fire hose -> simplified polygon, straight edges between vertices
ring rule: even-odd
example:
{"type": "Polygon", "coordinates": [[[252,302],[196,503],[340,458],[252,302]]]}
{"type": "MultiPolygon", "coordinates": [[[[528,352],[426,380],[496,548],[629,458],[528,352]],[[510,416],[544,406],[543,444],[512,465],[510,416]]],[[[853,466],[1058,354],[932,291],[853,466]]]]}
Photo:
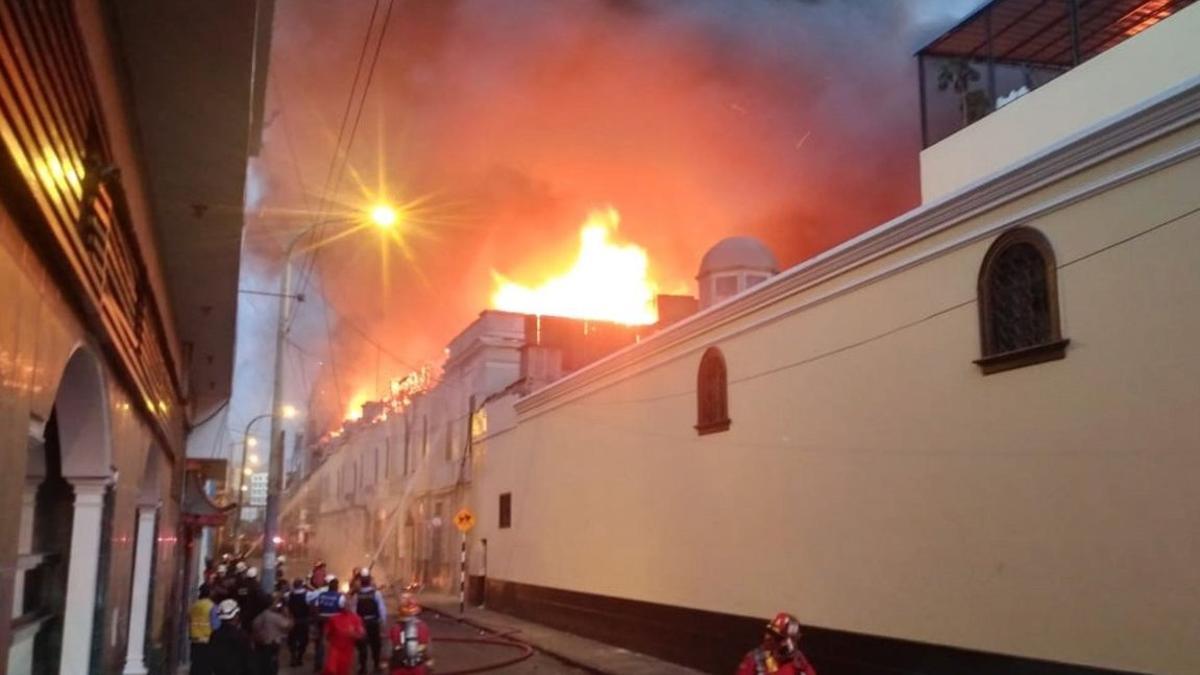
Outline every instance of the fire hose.
{"type": "Polygon", "coordinates": [[[534,650],[530,645],[512,640],[499,638],[459,638],[443,637],[435,639],[437,643],[453,643],[495,646],[520,650],[520,654],[496,663],[450,671],[438,671],[439,675],[464,675],[494,671],[514,665],[533,656],[534,650]]]}

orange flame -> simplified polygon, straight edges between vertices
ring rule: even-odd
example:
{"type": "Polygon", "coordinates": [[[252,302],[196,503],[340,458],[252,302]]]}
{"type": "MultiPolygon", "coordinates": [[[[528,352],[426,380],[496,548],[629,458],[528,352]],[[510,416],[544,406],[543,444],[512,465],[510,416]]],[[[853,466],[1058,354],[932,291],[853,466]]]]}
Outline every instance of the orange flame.
{"type": "Polygon", "coordinates": [[[645,250],[635,244],[619,244],[612,240],[619,226],[620,216],[612,207],[591,212],[580,231],[580,250],[571,268],[561,275],[553,277],[535,288],[511,281],[498,272],[493,271],[496,288],[492,296],[492,304],[496,309],[520,313],[608,321],[631,325],[653,324],[658,320],[655,299],[659,285],[648,277],[648,258],[645,250]]]}
{"type": "Polygon", "coordinates": [[[351,397],[344,419],[348,422],[354,422],[360,420],[363,416],[363,405],[369,401],[370,397],[368,393],[364,391],[360,391],[351,397]]]}

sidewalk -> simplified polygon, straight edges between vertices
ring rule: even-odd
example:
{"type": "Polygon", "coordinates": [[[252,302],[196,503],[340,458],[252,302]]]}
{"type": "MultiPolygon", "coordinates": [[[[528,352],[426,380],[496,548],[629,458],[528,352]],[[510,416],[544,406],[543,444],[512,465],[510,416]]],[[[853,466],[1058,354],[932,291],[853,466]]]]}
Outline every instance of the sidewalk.
{"type": "Polygon", "coordinates": [[[488,632],[512,637],[573,666],[604,675],[694,675],[700,672],[688,668],[572,634],[552,629],[547,626],[486,609],[467,606],[465,614],[460,616],[458,598],[454,596],[426,592],[419,595],[418,600],[424,607],[488,632]]]}

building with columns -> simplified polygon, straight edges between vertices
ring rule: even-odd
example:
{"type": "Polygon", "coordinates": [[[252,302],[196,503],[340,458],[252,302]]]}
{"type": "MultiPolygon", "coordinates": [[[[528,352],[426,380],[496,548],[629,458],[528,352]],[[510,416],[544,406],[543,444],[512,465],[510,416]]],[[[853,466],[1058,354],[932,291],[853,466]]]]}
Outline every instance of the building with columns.
{"type": "Polygon", "coordinates": [[[188,438],[229,398],[246,163],[257,147],[272,8],[270,1],[114,3],[91,0],[5,2],[0,9],[0,292],[4,297],[0,325],[0,505],[0,562],[0,674],[173,672],[182,657],[188,534],[184,475],[188,438]]]}

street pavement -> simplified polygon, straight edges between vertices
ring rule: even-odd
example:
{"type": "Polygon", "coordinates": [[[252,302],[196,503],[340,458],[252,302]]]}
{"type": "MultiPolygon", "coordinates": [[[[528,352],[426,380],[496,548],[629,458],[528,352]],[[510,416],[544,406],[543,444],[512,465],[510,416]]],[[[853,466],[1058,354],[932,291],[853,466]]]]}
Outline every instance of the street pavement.
{"type": "MultiPolygon", "coordinates": [[[[481,640],[496,641],[498,637],[432,612],[423,612],[422,617],[431,629],[435,662],[435,672],[439,675],[445,675],[460,671],[480,669],[514,659],[524,652],[519,646],[487,644],[481,640]],[[457,640],[471,640],[461,643],[457,640]]],[[[535,651],[528,659],[487,672],[520,674],[583,673],[588,672],[571,666],[543,653],[535,651]]],[[[291,668],[283,667],[280,672],[289,675],[310,675],[313,671],[311,644],[303,666],[291,668]]],[[[282,653],[282,660],[286,665],[287,655],[282,653]]],[[[384,649],[385,655],[389,648],[385,643],[384,649]]]]}

